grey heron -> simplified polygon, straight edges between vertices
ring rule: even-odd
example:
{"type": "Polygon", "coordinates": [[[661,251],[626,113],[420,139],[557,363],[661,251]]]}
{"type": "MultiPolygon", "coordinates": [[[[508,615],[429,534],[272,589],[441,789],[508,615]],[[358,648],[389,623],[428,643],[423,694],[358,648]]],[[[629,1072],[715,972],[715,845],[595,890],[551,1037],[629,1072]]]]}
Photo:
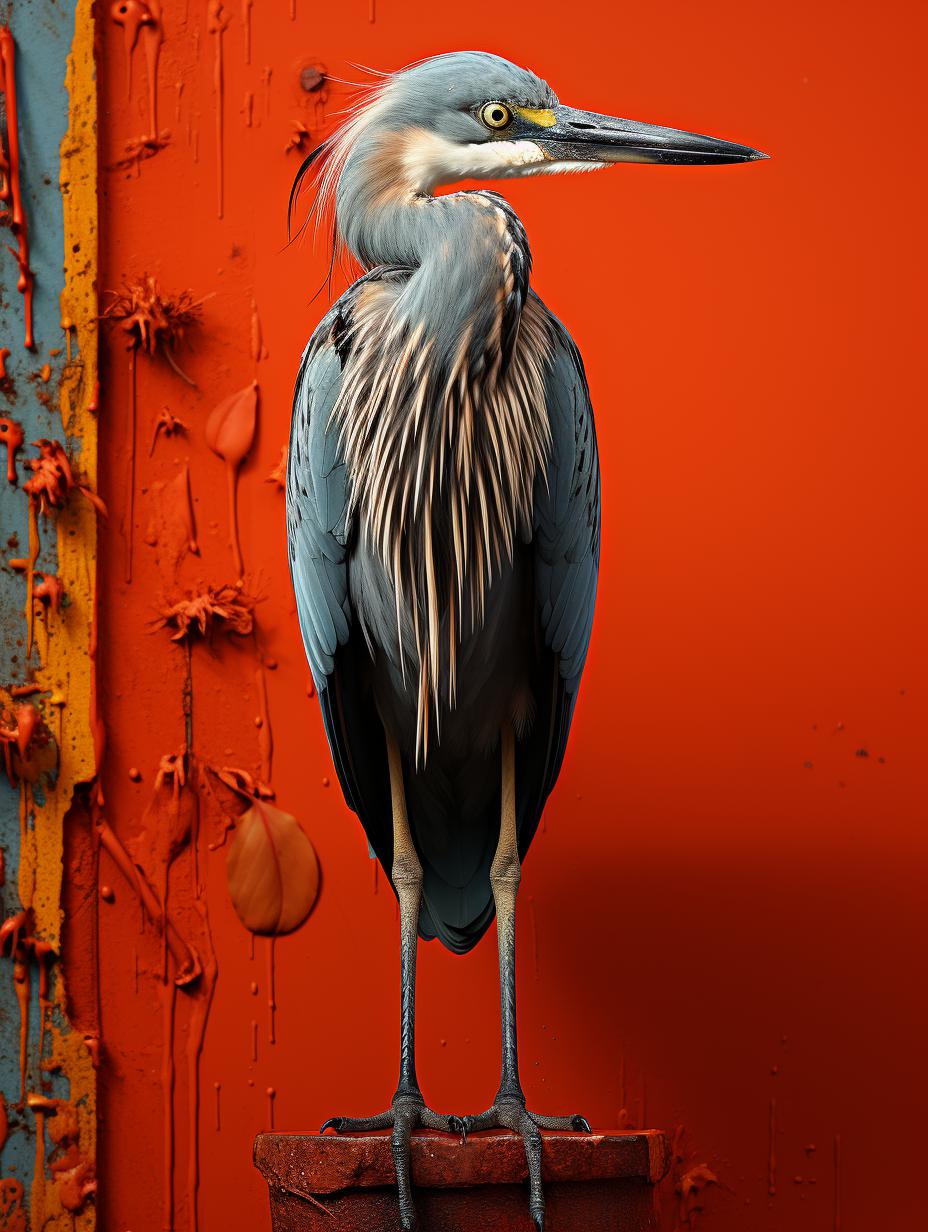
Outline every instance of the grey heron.
{"type": "Polygon", "coordinates": [[[305,350],[296,383],[287,474],[288,555],[301,630],[335,767],[348,806],[357,813],[398,898],[400,914],[401,1036],[399,1084],[388,1111],[369,1118],[332,1117],[323,1127],[345,1133],[391,1128],[402,1229],[415,1227],[409,1164],[410,1134],[416,1126],[462,1133],[503,1126],[523,1136],[527,1158],[532,1219],[544,1228],[540,1129],[590,1130],[582,1115],[542,1116],[527,1110],[518,1067],[514,942],[519,871],[561,767],[592,627],[600,547],[600,482],[594,422],[581,358],[569,334],[530,288],[531,255],[524,227],[506,199],[485,189],[434,195],[436,187],[472,180],[588,170],[617,163],[725,164],[766,157],[745,145],[569,108],[534,74],[489,53],[468,51],[437,56],[384,79],[300,170],[294,190],[318,157],[317,201],[333,201],[337,236],[366,271],[327,312],[305,350]],[[496,916],[503,1034],[501,1082],[491,1108],[464,1119],[440,1115],[426,1105],[417,1079],[414,1041],[417,938],[436,939],[458,955],[474,946],[496,916]]]}

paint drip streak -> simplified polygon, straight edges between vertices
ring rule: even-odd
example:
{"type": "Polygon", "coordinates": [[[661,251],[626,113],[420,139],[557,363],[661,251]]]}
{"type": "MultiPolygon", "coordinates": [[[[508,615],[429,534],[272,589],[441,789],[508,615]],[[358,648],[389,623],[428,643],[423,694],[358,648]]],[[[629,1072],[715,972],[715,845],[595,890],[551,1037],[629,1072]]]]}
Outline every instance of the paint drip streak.
{"type": "Polygon", "coordinates": [[[252,14],[253,0],[242,0],[242,17],[244,40],[244,61],[246,65],[251,65],[252,49],[252,14]]]}
{"type": "Polygon", "coordinates": [[[161,47],[163,40],[163,27],[161,19],[161,6],[158,0],[148,0],[148,5],[152,20],[144,26],[142,33],[146,60],[148,80],[149,126],[149,137],[154,144],[159,137],[158,120],[158,75],[161,47]]]}
{"type": "Polygon", "coordinates": [[[211,0],[208,12],[208,32],[215,37],[213,84],[217,161],[217,217],[222,219],[224,214],[224,120],[223,116],[224,84],[223,35],[229,24],[229,19],[220,0],[211,0]]]}
{"type": "Polygon", "coordinates": [[[17,249],[14,253],[18,268],[17,290],[23,295],[24,311],[24,347],[34,349],[33,322],[33,301],[34,279],[29,260],[28,224],[23,203],[20,156],[17,96],[15,73],[16,54],[13,35],[6,25],[0,28],[0,91],[5,99],[7,152],[0,147],[0,201],[10,212],[10,225],[17,242],[17,249]]]}
{"type": "Polygon", "coordinates": [[[273,1046],[276,1042],[276,937],[272,936],[268,939],[267,958],[268,1000],[269,1021],[268,1032],[268,1042],[273,1046]]]}
{"type": "Polygon", "coordinates": [[[270,783],[272,775],[273,739],[270,718],[266,671],[259,658],[259,666],[256,671],[255,675],[259,706],[259,715],[258,740],[261,763],[261,778],[264,783],[270,783]]]}
{"type": "Polygon", "coordinates": [[[163,1148],[163,1174],[162,1207],[164,1232],[174,1232],[174,1173],[175,1139],[174,1102],[175,1072],[173,1052],[176,998],[176,987],[170,980],[162,985],[163,1011],[162,1054],[163,1148]]]}
{"type": "Polygon", "coordinates": [[[127,474],[126,523],[125,533],[126,551],[125,579],[128,584],[132,581],[134,532],[137,435],[137,373],[136,348],[132,347],[129,352],[130,403],[129,408],[129,445],[127,463],[127,474]]]}

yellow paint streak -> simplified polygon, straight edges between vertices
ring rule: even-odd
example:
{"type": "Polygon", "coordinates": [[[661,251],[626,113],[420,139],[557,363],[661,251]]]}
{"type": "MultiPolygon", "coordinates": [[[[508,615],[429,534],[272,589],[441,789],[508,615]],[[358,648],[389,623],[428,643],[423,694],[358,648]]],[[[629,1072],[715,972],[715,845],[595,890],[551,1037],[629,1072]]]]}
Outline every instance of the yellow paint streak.
{"type": "MultiPolygon", "coordinates": [[[[36,887],[32,899],[37,933],[60,953],[60,916],[64,823],[77,784],[91,779],[95,772],[94,745],[89,723],[92,667],[89,646],[95,597],[97,538],[96,515],[89,502],[74,497],[57,518],[58,574],[71,601],[55,622],[54,634],[47,639],[45,662],[36,674],[40,686],[65,702],[60,707],[60,766],[57,786],[46,793],[44,806],[37,808],[33,850],[34,868],[25,872],[36,887]]],[[[64,81],[69,95],[69,125],[59,150],[64,229],[64,288],[61,295],[61,318],[73,324],[76,352],[64,370],[60,392],[62,431],[81,446],[77,464],[83,477],[95,489],[97,476],[97,421],[91,409],[97,380],[97,113],[93,35],[92,0],[76,0],[74,36],[64,81]]],[[[90,1055],[81,1035],[69,1026],[57,1027],[48,1013],[51,1059],[69,1080],[70,1102],[78,1116],[80,1157],[93,1161],[96,1156],[96,1080],[90,1055]]],[[[30,1204],[30,1232],[93,1232],[96,1224],[94,1203],[88,1203],[75,1215],[63,1209],[55,1182],[43,1175],[33,1177],[30,1204]]],[[[59,1021],[67,1024],[67,1004],[61,964],[56,964],[51,990],[59,1021]]]]}
{"type": "Polygon", "coordinates": [[[516,112],[529,122],[544,128],[548,128],[553,127],[556,123],[556,117],[554,111],[549,109],[535,109],[520,107],[515,107],[516,112]]]}

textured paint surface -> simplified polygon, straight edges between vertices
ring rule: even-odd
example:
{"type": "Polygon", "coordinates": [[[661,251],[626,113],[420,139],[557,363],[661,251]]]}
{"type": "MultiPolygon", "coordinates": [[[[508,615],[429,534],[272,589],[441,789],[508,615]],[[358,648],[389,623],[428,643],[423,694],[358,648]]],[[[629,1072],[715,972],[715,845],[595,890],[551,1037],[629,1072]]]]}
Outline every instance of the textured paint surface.
{"type": "MultiPolygon", "coordinates": [[[[21,740],[11,782],[0,787],[0,834],[5,874],[2,887],[4,950],[0,988],[3,1028],[0,1038],[0,1081],[9,1131],[2,1149],[2,1227],[90,1230],[95,1224],[95,1043],[92,1030],[75,1021],[68,963],[62,961],[62,859],[76,786],[94,775],[94,748],[88,720],[91,693],[90,646],[96,547],[95,508],[68,484],[69,471],[89,492],[96,484],[96,421],[91,409],[96,383],[96,97],[90,0],[67,4],[37,1],[13,5],[8,22],[15,43],[21,173],[35,283],[33,351],[22,346],[24,301],[8,291],[16,285],[6,253],[0,272],[4,293],[0,307],[0,336],[9,350],[2,392],[6,413],[22,426],[26,444],[18,459],[18,483],[3,485],[0,507],[8,564],[0,576],[3,708],[15,718],[21,740]],[[21,782],[39,762],[58,771],[43,775],[34,786],[21,782]],[[39,450],[29,443],[42,439],[50,443],[39,450]]],[[[92,967],[90,952],[76,955],[78,970],[92,967]]]]}
{"type": "MultiPolygon", "coordinates": [[[[285,563],[282,497],[275,481],[299,353],[326,304],[327,253],[285,243],[285,200],[301,156],[343,103],[338,82],[310,92],[318,67],[357,80],[351,61],[386,69],[452,46],[490,47],[540,71],[567,103],[746,140],[775,157],[745,170],[627,167],[594,176],[503,185],[529,229],[539,292],[570,327],[584,352],[598,418],[604,477],[603,579],[591,658],[564,773],[524,872],[519,937],[520,1009],[526,1092],[537,1109],[579,1108],[600,1128],[650,1124],[676,1131],[674,1173],[663,1197],[665,1228],[709,1232],[804,1232],[921,1226],[924,1198],[918,1186],[926,1007],[918,947],[924,924],[925,589],[923,579],[925,421],[921,380],[920,196],[922,6],[784,2],[768,12],[726,0],[649,7],[541,6],[378,4],[375,24],[364,0],[334,7],[171,1],[162,4],[157,141],[150,134],[148,64],[139,36],[130,93],[124,31],[100,5],[102,294],[148,272],[172,295],[189,288],[203,315],[175,354],[194,390],[158,355],[137,355],[138,428],[133,583],[124,583],[130,364],[118,325],[104,325],[101,494],[111,508],[102,546],[100,680],[108,743],[99,911],[103,1017],[102,1212],[114,1232],[191,1227],[194,1198],[203,1229],[268,1227],[265,1184],[249,1164],[255,1131],[315,1129],[328,1114],[375,1112],[392,1093],[397,1063],[397,933],[394,900],[337,792],[299,641],[285,563]],[[247,935],[227,895],[223,838],[239,806],[183,786],[158,771],[188,741],[202,765],[235,768],[300,821],[320,856],[321,898],[306,925],[275,943],[247,935]],[[206,615],[236,582],[225,465],[206,443],[210,411],[257,379],[261,394],[255,443],[236,475],[241,552],[257,630],[179,643],[157,621],[167,607],[206,615]],[[176,988],[163,972],[196,971],[204,975],[176,988]],[[168,959],[158,921],[168,885],[168,959]],[[132,885],[136,857],[150,880],[132,885]]],[[[426,947],[420,958],[420,1075],[431,1106],[461,1113],[487,1105],[499,1074],[496,957],[492,935],[466,960],[426,947]]],[[[51,232],[38,215],[32,250],[39,271],[51,232]]],[[[37,283],[37,336],[50,336],[37,283]]]]}

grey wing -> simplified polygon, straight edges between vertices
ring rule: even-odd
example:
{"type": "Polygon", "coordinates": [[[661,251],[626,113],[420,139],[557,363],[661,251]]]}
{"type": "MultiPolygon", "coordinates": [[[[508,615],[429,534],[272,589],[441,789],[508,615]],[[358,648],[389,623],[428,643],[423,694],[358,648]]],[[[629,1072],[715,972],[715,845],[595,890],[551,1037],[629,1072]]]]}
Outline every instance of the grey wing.
{"type": "Polygon", "coordinates": [[[316,688],[324,727],[335,769],[348,807],[358,814],[370,842],[386,869],[392,866],[392,822],[384,737],[366,679],[369,653],[352,608],[347,570],[354,537],[349,514],[348,474],[338,446],[338,433],[330,427],[331,413],[340,389],[343,368],[337,340],[344,323],[338,304],[318,328],[303,358],[295,389],[287,474],[287,526],[289,563],[303,643],[316,688]]]}
{"type": "Polygon", "coordinates": [[[577,692],[591,636],[600,556],[600,477],[594,419],[581,358],[567,332],[559,328],[554,359],[545,388],[552,440],[545,482],[537,485],[534,503],[535,588],[539,619],[545,644],[558,656],[559,672],[570,695],[577,692]]]}
{"type": "Polygon", "coordinates": [[[350,528],[347,523],[348,493],[346,467],[338,452],[337,433],[328,430],[330,415],[341,384],[341,360],[332,344],[315,347],[311,341],[303,357],[295,388],[287,471],[287,527],[289,563],[303,643],[317,692],[322,695],[328,687],[338,647],[347,644],[353,619],[348,592],[347,549],[350,528]]]}
{"type": "Polygon", "coordinates": [[[534,686],[537,711],[532,733],[521,745],[517,758],[517,790],[520,852],[524,857],[538,824],[545,802],[558,777],[568,739],[576,699],[591,637],[600,555],[600,478],[595,426],[581,357],[570,337],[555,319],[550,317],[556,342],[546,381],[546,400],[551,432],[551,446],[546,471],[536,479],[532,533],[535,608],[540,651],[534,686]]]}

